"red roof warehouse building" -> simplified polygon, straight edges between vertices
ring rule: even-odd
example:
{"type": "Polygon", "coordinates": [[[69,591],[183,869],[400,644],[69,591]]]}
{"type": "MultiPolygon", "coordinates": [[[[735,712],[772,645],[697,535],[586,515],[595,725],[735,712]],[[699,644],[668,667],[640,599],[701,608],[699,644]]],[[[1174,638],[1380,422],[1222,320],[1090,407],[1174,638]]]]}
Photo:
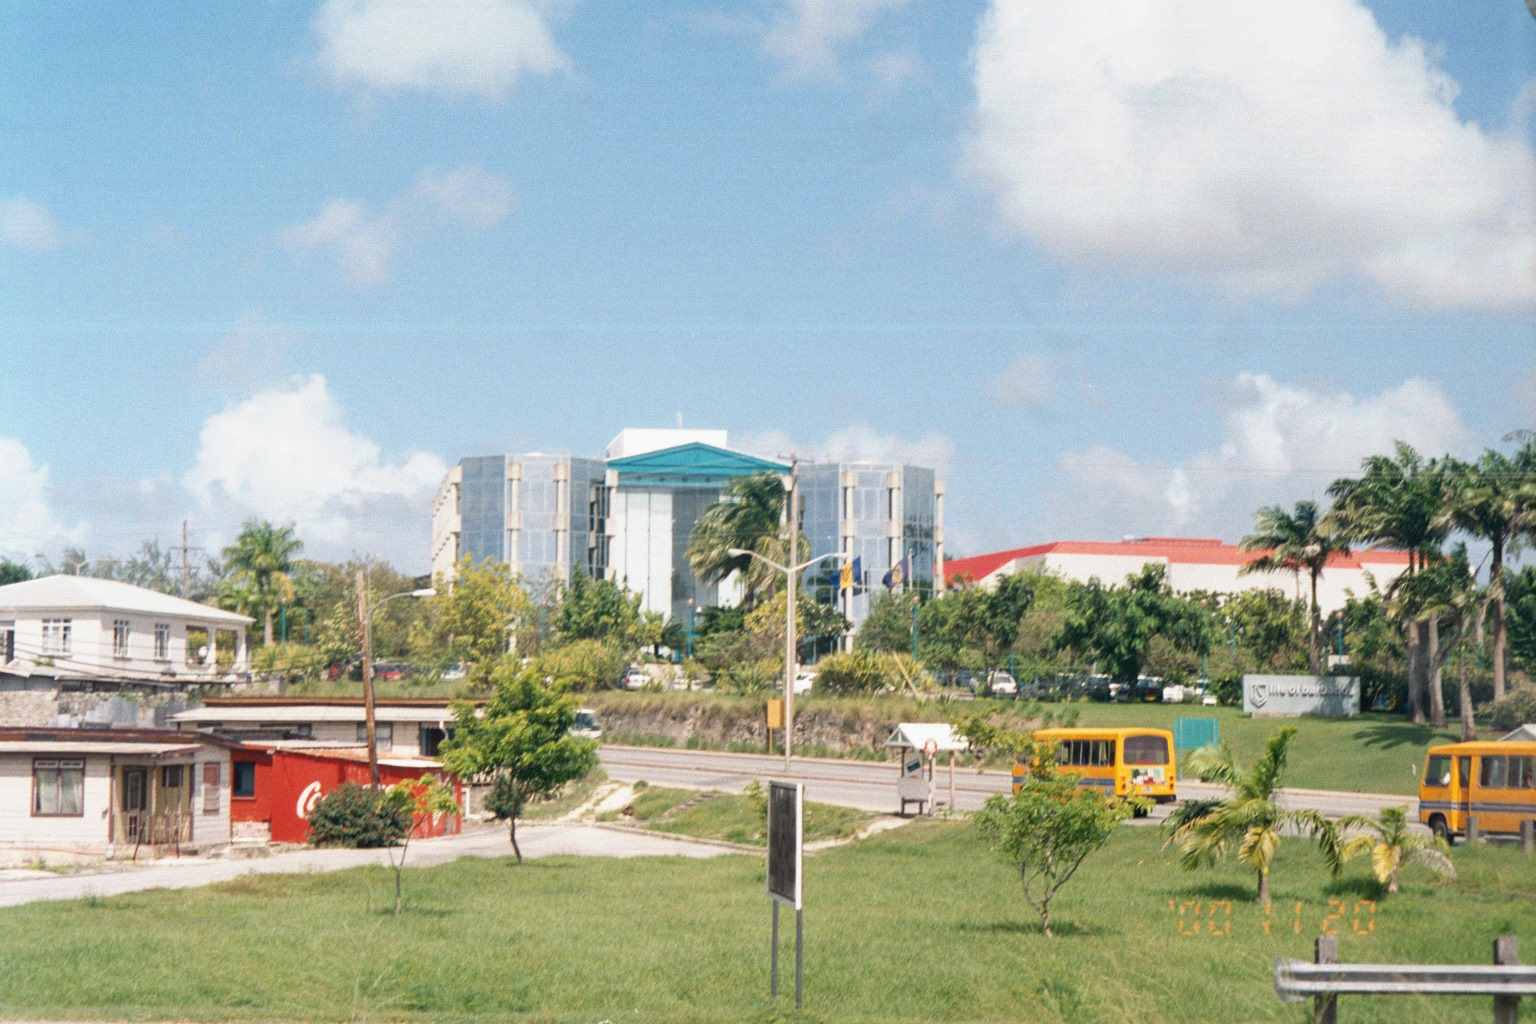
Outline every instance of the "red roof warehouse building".
{"type": "MultiPolygon", "coordinates": [[[[1085,582],[1095,577],[1106,584],[1118,584],[1150,563],[1166,566],[1167,580],[1174,591],[1200,591],[1232,593],[1258,589],[1276,589],[1290,596],[1307,597],[1308,581],[1288,571],[1239,575],[1240,568],[1263,552],[1248,552],[1217,539],[1147,537],[1118,542],[1061,541],[944,562],[946,580],[952,585],[974,583],[989,586],[999,577],[1028,568],[1051,571],[1067,579],[1085,582]]],[[[1393,550],[1370,550],[1332,557],[1318,580],[1318,601],[1324,615],[1342,607],[1349,592],[1361,597],[1370,591],[1367,573],[1381,590],[1407,568],[1407,553],[1393,550]]]]}

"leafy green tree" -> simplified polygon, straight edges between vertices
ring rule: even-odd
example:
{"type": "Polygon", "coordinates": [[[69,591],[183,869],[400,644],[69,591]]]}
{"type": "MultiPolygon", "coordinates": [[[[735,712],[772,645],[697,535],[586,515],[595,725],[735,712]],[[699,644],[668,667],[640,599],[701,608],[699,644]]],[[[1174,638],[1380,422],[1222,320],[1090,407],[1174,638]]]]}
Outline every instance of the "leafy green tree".
{"type": "Polygon", "coordinates": [[[1512,573],[1506,569],[1505,582],[1507,652],[1511,666],[1530,675],[1536,674],[1536,566],[1527,565],[1512,573]]]}
{"type": "MultiPolygon", "coordinates": [[[[836,609],[818,602],[803,592],[796,592],[796,635],[800,661],[805,660],[805,656],[816,642],[840,637],[851,626],[836,609]]],[[[781,591],[748,612],[744,621],[746,631],[758,637],[769,647],[776,649],[782,657],[785,642],[786,606],[787,594],[781,591]]]]}
{"type": "Polygon", "coordinates": [[[630,662],[626,650],[600,640],[584,639],[547,647],[533,661],[542,677],[553,680],[557,686],[578,692],[606,689],[615,685],[630,662]]]}
{"type": "Polygon", "coordinates": [[[855,648],[881,652],[911,651],[913,644],[913,609],[921,603],[915,593],[901,593],[888,591],[874,596],[870,604],[870,609],[855,638],[855,648]]]}
{"type": "Polygon", "coordinates": [[[909,689],[916,691],[926,688],[926,678],[919,664],[907,653],[874,652],[866,647],[847,653],[830,654],[817,663],[816,691],[837,695],[868,695],[887,690],[900,691],[909,689]]]}
{"type": "MultiPolygon", "coordinates": [[[[641,623],[641,595],[631,592],[612,579],[592,581],[578,565],[564,593],[555,620],[555,628],[562,641],[590,639],[631,647],[638,642],[637,632],[641,623]]],[[[655,631],[659,641],[660,627],[655,631]]]]}
{"type": "MultiPolygon", "coordinates": [[[[748,609],[776,594],[782,585],[782,574],[759,559],[746,555],[732,555],[731,550],[753,551],[781,565],[790,565],[784,522],[785,491],[779,475],[768,473],[735,478],[723,490],[720,500],[705,511],[691,531],[687,555],[695,574],[706,583],[718,583],[735,571],[742,583],[743,605],[748,609]]],[[[797,537],[796,562],[806,558],[809,546],[802,535],[797,537]]]]}
{"type": "Polygon", "coordinates": [[[450,591],[426,602],[431,606],[429,617],[414,644],[419,647],[429,644],[451,652],[453,659],[466,663],[470,685],[482,689],[490,685],[492,672],[508,649],[510,633],[533,609],[527,595],[507,565],[488,558],[476,565],[467,555],[459,564],[450,591]]]}
{"type": "MultiPolygon", "coordinates": [[[[1451,459],[1445,461],[1446,506],[1438,521],[1487,542],[1491,547],[1488,586],[1490,614],[1494,700],[1503,696],[1506,688],[1505,556],[1514,541],[1523,533],[1536,527],[1536,491],[1525,470],[1536,469],[1536,449],[1513,458],[1489,449],[1472,465],[1451,459]]],[[[1532,449],[1536,442],[1528,441],[1525,448],[1532,449]]]]}
{"type": "Polygon", "coordinates": [[[385,790],[380,801],[381,808],[410,823],[401,837],[399,857],[395,856],[392,846],[387,851],[395,877],[396,898],[394,912],[397,917],[401,914],[403,903],[403,872],[411,839],[419,832],[429,828],[434,818],[445,815],[458,815],[460,809],[454,797],[453,787],[438,776],[429,774],[413,779],[403,780],[385,790]]]}
{"type": "Polygon", "coordinates": [[[504,658],[493,674],[494,693],[481,709],[463,700],[452,704],[457,730],[440,748],[440,757],[446,769],[465,779],[491,775],[495,780],[485,806],[495,817],[509,822],[509,838],[519,864],[523,860],[516,839],[516,820],[529,800],[550,795],[566,783],[584,776],[597,765],[596,743],[569,735],[581,703],[557,682],[547,686],[537,667],[521,668],[504,658]]]}
{"type": "MultiPolygon", "coordinates": [[[[1484,598],[1473,577],[1464,545],[1458,544],[1450,557],[1441,557],[1422,565],[1416,573],[1398,576],[1388,589],[1388,610],[1396,619],[1413,624],[1426,623],[1428,641],[1421,653],[1428,697],[1430,723],[1436,728],[1445,728],[1446,721],[1441,674],[1444,663],[1471,634],[1482,617],[1484,598]],[[1451,631],[1442,635],[1442,627],[1451,631]]],[[[1459,691],[1464,739],[1476,738],[1471,695],[1463,661],[1459,691]]]]}
{"type": "Polygon", "coordinates": [[[1085,859],[1107,842],[1120,822],[1134,813],[1134,803],[1105,797],[1096,787],[1081,787],[1077,774],[1057,771],[1049,744],[1038,745],[1029,774],[1017,793],[1009,797],[993,795],[972,819],[997,852],[1018,871],[1025,900],[1039,914],[1044,935],[1051,939],[1050,901],[1072,877],[1085,859]]]}
{"type": "Polygon", "coordinates": [[[6,558],[0,558],[0,585],[26,581],[33,578],[33,572],[29,567],[6,558]]]}
{"type": "Polygon", "coordinates": [[[273,617],[279,605],[293,600],[293,586],[291,576],[294,566],[294,556],[303,549],[303,542],[296,536],[293,524],[277,526],[268,521],[252,519],[246,521],[234,544],[223,551],[232,584],[241,602],[264,616],[264,645],[273,643],[273,617]]]}
{"type": "Polygon", "coordinates": [[[1285,831],[1304,832],[1318,839],[1331,872],[1336,876],[1342,864],[1338,832],[1333,823],[1314,810],[1281,810],[1277,799],[1291,743],[1298,729],[1288,725],[1271,736],[1260,759],[1249,770],[1242,771],[1225,741],[1218,749],[1202,748],[1189,754],[1186,771],[1206,782],[1219,784],[1233,791],[1227,799],[1183,800],[1164,823],[1165,844],[1180,843],[1181,863],[1186,871],[1210,866],[1234,850],[1238,859],[1255,871],[1258,877],[1257,902],[1264,903],[1270,899],[1270,872],[1274,855],[1285,831]]]}
{"type": "Polygon", "coordinates": [[[1139,573],[1127,576],[1124,587],[1105,587],[1096,577],[1085,584],[1069,583],[1062,625],[1052,642],[1059,649],[1069,649],[1098,660],[1115,681],[1134,684],[1141,674],[1154,638],[1162,636],[1178,649],[1202,652],[1208,645],[1207,618],[1198,604],[1173,594],[1166,581],[1166,566],[1149,562],[1139,573]]]}
{"type": "Polygon", "coordinates": [[[1280,506],[1268,506],[1258,510],[1256,531],[1241,540],[1242,549],[1249,552],[1262,551],[1262,555],[1245,563],[1239,570],[1239,575],[1280,570],[1307,573],[1310,587],[1309,671],[1316,676],[1322,672],[1321,613],[1317,597],[1318,581],[1330,558],[1336,553],[1349,554],[1349,548],[1341,533],[1325,523],[1316,503],[1311,501],[1299,501],[1289,513],[1280,506]]]}
{"type": "Polygon", "coordinates": [[[1389,895],[1399,893],[1399,870],[1404,865],[1421,864],[1431,869],[1442,881],[1455,878],[1455,868],[1446,853],[1447,843],[1441,838],[1414,832],[1408,827],[1407,806],[1382,808],[1377,818],[1360,815],[1348,815],[1338,820],[1337,827],[1344,836],[1340,853],[1341,863],[1368,852],[1371,856],[1373,873],[1389,895]],[[1347,834],[1350,828],[1362,830],[1354,835],[1347,834]]]}
{"type": "Polygon", "coordinates": [[[1229,598],[1219,604],[1220,623],[1217,627],[1222,632],[1230,632],[1233,641],[1252,657],[1256,667],[1280,671],[1299,669],[1301,652],[1307,645],[1307,616],[1304,603],[1288,598],[1277,589],[1247,590],[1229,598]]]}

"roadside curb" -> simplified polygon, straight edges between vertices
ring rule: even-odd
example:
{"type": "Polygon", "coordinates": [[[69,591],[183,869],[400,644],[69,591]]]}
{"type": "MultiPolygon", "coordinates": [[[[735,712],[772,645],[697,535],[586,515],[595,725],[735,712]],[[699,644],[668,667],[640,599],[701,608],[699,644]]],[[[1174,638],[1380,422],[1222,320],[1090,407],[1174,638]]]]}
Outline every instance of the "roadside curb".
{"type": "Polygon", "coordinates": [[[685,842],[729,850],[735,852],[766,855],[766,848],[709,839],[681,834],[660,832],[642,828],[609,822],[591,822],[588,827],[650,838],[685,842]]]}

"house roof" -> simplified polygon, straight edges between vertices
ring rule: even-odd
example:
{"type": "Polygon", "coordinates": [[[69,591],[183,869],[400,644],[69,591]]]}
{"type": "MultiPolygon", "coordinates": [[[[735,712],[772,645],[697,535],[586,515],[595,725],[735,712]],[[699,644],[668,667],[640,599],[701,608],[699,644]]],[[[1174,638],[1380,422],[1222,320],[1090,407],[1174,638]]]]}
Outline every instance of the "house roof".
{"type": "MultiPolygon", "coordinates": [[[[1123,542],[1061,541],[946,561],[944,565],[946,579],[953,584],[982,580],[1010,563],[1021,559],[1044,558],[1050,555],[1096,555],[1118,557],[1143,557],[1150,561],[1165,561],[1172,564],[1242,565],[1263,555],[1265,551],[1244,551],[1241,547],[1211,538],[1146,537],[1123,542]]],[[[1385,549],[1355,551],[1349,555],[1336,554],[1327,562],[1330,568],[1360,569],[1375,565],[1407,565],[1407,552],[1385,549]]]]}
{"type": "MultiPolygon", "coordinates": [[[[171,716],[171,721],[191,723],[275,723],[360,722],[364,720],[365,712],[361,702],[346,704],[286,704],[247,706],[225,704],[190,709],[171,716]]],[[[445,702],[430,705],[377,705],[375,711],[375,718],[381,722],[450,722],[454,717],[445,702]]]]}
{"type": "Polygon", "coordinates": [[[606,464],[608,469],[618,472],[620,485],[640,485],[720,486],[736,477],[765,473],[782,473],[788,470],[787,466],[742,453],[698,442],[610,460],[606,464]]]}
{"type": "Polygon", "coordinates": [[[232,627],[248,625],[254,622],[253,618],[119,581],[61,574],[0,586],[0,614],[52,611],[108,611],[172,617],[232,627]]]}
{"type": "Polygon", "coordinates": [[[194,751],[204,746],[235,748],[242,746],[240,742],[210,734],[159,729],[111,728],[26,727],[22,728],[0,728],[0,749],[9,749],[18,745],[42,745],[50,750],[71,749],[83,752],[143,752],[194,751]],[[88,749],[93,746],[104,747],[99,751],[88,749]]]}

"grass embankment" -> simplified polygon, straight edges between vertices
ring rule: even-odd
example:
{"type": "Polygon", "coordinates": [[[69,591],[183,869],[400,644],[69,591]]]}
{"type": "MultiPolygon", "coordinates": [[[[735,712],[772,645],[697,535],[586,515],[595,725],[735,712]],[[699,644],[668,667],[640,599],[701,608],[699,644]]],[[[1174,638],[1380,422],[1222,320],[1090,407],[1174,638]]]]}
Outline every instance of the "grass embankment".
{"type": "MultiPolygon", "coordinates": [[[[762,805],[746,796],[693,790],[649,787],[639,793],[625,813],[604,814],[603,820],[628,820],[641,824],[651,831],[758,846],[766,845],[766,823],[762,805]],[[691,800],[695,802],[679,810],[679,806],[691,800]]],[[[855,809],[812,802],[805,804],[805,842],[851,837],[871,818],[870,814],[855,809]]]]}
{"type": "MultiPolygon", "coordinates": [[[[246,878],[204,889],[150,892],[0,910],[0,1016],[25,1019],[373,1021],[765,1021],[777,1018],[767,998],[769,909],[761,859],[729,855],[713,860],[552,858],[525,863],[467,858],[434,869],[407,869],[405,913],[392,916],[392,877],[386,869],[246,878]]],[[[806,860],[806,1021],[1001,1021],[1154,1024],[1301,1020],[1309,1007],[1280,1004],[1271,986],[1274,956],[1310,957],[1311,941],[1332,913],[1346,962],[1488,962],[1494,936],[1516,934],[1526,950],[1536,945],[1536,870],[1513,849],[1456,848],[1461,880],[1442,890],[1416,869],[1407,871],[1403,893],[1368,907],[1377,890],[1360,861],[1339,882],[1329,882],[1312,844],[1287,839],[1276,861],[1272,913],[1252,904],[1253,879],[1230,864],[1207,873],[1183,873],[1149,828],[1122,828],[1063,891],[1053,910],[1059,937],[1048,941],[1019,897],[1017,880],[962,823],[920,823],[806,860]]],[[[1354,1022],[1484,1022],[1489,1000],[1345,997],[1340,1016],[1354,1022]]]]}
{"type": "Polygon", "coordinates": [[[547,820],[560,817],[576,809],[590,799],[597,787],[607,780],[607,775],[600,767],[581,778],[567,784],[553,799],[533,802],[525,805],[520,820],[547,820]]]}

